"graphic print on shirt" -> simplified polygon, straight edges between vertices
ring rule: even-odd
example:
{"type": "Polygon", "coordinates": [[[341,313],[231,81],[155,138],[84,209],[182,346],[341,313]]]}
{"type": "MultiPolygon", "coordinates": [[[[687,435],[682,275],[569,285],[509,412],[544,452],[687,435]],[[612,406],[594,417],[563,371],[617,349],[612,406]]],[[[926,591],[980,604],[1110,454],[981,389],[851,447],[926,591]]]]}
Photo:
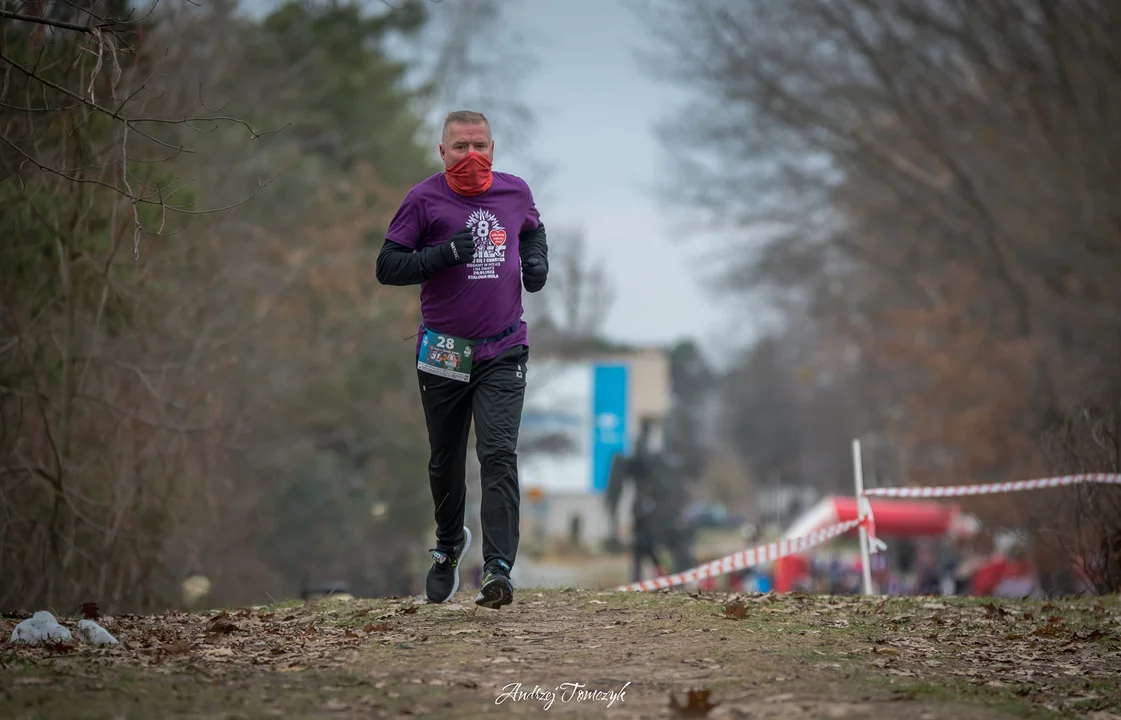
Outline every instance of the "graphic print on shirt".
{"type": "Polygon", "coordinates": [[[475,250],[474,260],[466,266],[469,268],[468,280],[498,279],[498,268],[505,262],[506,232],[492,212],[481,208],[471,213],[466,224],[472,231],[474,236],[475,250]]]}

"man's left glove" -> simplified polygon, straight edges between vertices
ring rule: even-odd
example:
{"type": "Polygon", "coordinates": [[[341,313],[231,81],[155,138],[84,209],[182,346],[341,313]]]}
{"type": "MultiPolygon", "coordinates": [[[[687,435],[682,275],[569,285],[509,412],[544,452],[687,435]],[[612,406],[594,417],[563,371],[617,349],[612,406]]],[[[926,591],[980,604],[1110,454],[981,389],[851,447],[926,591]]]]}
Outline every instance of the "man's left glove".
{"type": "Polygon", "coordinates": [[[545,286],[548,274],[548,260],[538,255],[530,255],[522,264],[522,275],[524,288],[530,293],[534,293],[540,291],[545,286]]]}

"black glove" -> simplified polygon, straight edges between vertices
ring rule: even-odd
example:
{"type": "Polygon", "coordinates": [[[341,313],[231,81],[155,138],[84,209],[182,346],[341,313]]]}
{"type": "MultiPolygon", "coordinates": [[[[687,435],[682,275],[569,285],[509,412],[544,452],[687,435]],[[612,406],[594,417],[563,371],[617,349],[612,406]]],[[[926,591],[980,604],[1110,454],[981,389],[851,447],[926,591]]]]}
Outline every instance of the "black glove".
{"type": "Polygon", "coordinates": [[[475,249],[474,236],[472,230],[465,228],[455,234],[443,245],[439,247],[441,260],[444,267],[451,267],[457,265],[473,262],[475,249]]]}
{"type": "Polygon", "coordinates": [[[531,293],[535,293],[541,290],[545,286],[548,274],[548,263],[547,259],[539,255],[531,255],[523,262],[522,267],[523,284],[526,290],[531,293]]]}

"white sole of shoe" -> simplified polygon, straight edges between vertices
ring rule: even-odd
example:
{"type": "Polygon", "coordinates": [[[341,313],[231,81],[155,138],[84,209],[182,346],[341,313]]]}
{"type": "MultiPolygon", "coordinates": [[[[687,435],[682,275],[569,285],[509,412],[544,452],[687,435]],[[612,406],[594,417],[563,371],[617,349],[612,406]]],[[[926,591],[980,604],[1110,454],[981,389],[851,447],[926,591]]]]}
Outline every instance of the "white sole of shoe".
{"type": "Polygon", "coordinates": [[[454,569],[454,579],[452,589],[448,597],[444,599],[443,603],[452,598],[459,589],[460,581],[460,565],[459,561],[464,557],[470,548],[472,538],[470,530],[465,525],[464,529],[465,535],[465,543],[462,551],[456,559],[456,565],[454,569]]]}
{"type": "Polygon", "coordinates": [[[506,582],[494,581],[488,586],[481,588],[475,599],[476,605],[490,609],[498,609],[513,602],[513,591],[512,584],[508,579],[506,582]]]}

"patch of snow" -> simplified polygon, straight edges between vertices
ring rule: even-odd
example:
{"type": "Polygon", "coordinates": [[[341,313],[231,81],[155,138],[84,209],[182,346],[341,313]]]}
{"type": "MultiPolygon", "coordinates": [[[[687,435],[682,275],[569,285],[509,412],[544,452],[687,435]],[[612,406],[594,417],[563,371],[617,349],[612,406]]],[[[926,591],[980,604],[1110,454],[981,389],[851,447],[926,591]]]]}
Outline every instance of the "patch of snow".
{"type": "Polygon", "coordinates": [[[67,643],[72,642],[73,638],[69,630],[57,622],[56,618],[50,613],[46,611],[38,611],[30,618],[19,623],[13,631],[10,642],[37,645],[49,642],[56,642],[67,643]]]}

